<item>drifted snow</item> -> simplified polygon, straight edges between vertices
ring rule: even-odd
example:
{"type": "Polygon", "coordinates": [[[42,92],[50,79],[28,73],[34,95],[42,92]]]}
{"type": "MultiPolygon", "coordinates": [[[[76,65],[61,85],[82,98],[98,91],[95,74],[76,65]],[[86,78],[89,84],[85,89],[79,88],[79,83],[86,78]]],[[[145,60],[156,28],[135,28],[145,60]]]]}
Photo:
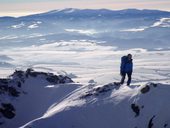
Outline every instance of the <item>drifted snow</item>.
{"type": "Polygon", "coordinates": [[[170,18],[161,18],[160,20],[154,23],[151,27],[170,27],[170,18]]]}
{"type": "Polygon", "coordinates": [[[98,32],[92,29],[86,30],[72,29],[65,29],[65,31],[70,32],[76,32],[82,34],[89,35],[93,35],[98,33],[98,32]]]}
{"type": "Polygon", "coordinates": [[[16,25],[12,25],[11,28],[17,29],[21,28],[25,26],[25,24],[26,23],[22,22],[21,23],[16,25]]]}
{"type": "Polygon", "coordinates": [[[31,24],[33,25],[29,25],[28,28],[31,29],[37,28],[40,27],[36,24],[31,24]]]}
{"type": "Polygon", "coordinates": [[[139,32],[143,31],[149,27],[140,27],[139,28],[135,28],[122,30],[120,31],[124,32],[139,32]]]}

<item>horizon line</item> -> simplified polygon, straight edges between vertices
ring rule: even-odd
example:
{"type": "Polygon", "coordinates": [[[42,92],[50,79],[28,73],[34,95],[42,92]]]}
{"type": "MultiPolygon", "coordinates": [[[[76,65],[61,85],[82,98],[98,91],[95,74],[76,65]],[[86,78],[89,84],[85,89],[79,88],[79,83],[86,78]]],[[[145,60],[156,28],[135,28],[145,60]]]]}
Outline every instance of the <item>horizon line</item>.
{"type": "Polygon", "coordinates": [[[138,10],[142,10],[140,11],[145,10],[150,10],[161,11],[170,12],[170,10],[156,9],[142,8],[127,8],[117,9],[103,8],[73,8],[69,7],[71,8],[58,8],[50,10],[42,11],[27,11],[23,12],[25,11],[11,12],[0,12],[0,18],[3,17],[11,17],[18,18],[24,16],[28,16],[33,15],[46,13],[57,10],[73,9],[82,10],[87,10],[85,9],[94,10],[98,10],[103,9],[115,11],[126,10],[131,9],[138,10]]]}

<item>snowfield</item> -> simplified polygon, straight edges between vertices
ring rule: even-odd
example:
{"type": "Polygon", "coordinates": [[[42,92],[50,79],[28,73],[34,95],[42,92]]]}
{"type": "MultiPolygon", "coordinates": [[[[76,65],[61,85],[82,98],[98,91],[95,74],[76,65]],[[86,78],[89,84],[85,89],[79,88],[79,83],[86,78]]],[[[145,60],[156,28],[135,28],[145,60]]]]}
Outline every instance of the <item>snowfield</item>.
{"type": "Polygon", "coordinates": [[[40,14],[16,18],[0,17],[0,51],[0,125],[1,128],[114,128],[170,128],[170,103],[169,99],[170,93],[170,41],[170,12],[151,10],[141,10],[131,9],[116,11],[103,9],[95,10],[83,10],[69,8],[71,9],[57,10],[40,14]],[[120,87],[115,85],[114,82],[119,82],[121,78],[120,75],[120,58],[128,53],[132,53],[134,67],[131,86],[126,86],[126,83],[120,87]]]}

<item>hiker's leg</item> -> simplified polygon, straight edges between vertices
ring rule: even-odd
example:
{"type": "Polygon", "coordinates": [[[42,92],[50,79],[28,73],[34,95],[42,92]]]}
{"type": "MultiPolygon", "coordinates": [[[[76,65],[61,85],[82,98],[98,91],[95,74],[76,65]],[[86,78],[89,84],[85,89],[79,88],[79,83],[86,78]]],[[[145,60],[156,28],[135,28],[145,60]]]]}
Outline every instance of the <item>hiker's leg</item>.
{"type": "Polygon", "coordinates": [[[120,84],[123,84],[126,76],[126,73],[122,72],[121,75],[121,80],[120,84]]]}
{"type": "Polygon", "coordinates": [[[127,73],[128,78],[127,85],[130,85],[131,81],[131,77],[132,73],[130,72],[131,73],[127,73]]]}

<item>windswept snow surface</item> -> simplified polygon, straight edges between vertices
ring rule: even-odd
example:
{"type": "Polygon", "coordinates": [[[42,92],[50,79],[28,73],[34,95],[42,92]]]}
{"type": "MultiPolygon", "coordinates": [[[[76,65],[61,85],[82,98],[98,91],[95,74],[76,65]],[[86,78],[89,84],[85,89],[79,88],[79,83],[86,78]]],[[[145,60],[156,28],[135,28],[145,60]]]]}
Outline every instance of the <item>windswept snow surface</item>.
{"type": "Polygon", "coordinates": [[[155,127],[153,128],[169,127],[170,121],[170,116],[169,114],[170,106],[168,98],[166,98],[170,96],[169,91],[170,85],[156,84],[151,83],[143,86],[133,86],[129,87],[125,86],[118,87],[113,84],[110,84],[102,86],[89,89],[88,87],[75,92],[70,96],[69,96],[59,103],[56,104],[49,108],[49,110],[41,117],[36,119],[19,128],[30,128],[39,127],[43,128],[52,127],[57,127],[72,128],[70,127],[79,128],[104,128],[102,127],[109,128],[113,127],[120,128],[150,128],[155,127]]]}

